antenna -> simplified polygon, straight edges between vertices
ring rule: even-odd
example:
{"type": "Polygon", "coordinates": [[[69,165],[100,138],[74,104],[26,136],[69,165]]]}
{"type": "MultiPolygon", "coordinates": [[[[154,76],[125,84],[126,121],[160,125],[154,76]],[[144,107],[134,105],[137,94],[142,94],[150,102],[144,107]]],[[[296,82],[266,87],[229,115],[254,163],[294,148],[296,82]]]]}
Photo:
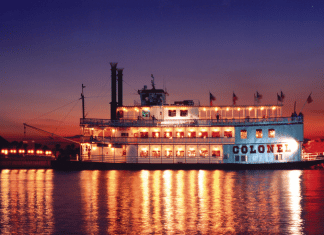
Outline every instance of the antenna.
{"type": "Polygon", "coordinates": [[[153,79],[152,81],[151,79],[152,86],[154,90],[155,88],[154,77],[152,73],[151,76],[153,79]]]}

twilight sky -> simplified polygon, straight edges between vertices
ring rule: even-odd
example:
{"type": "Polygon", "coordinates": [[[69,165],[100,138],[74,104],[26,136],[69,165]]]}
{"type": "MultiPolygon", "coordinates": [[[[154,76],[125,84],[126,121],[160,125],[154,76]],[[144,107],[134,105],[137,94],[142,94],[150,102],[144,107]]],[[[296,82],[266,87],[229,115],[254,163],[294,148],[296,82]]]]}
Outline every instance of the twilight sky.
{"type": "MultiPolygon", "coordinates": [[[[157,87],[162,88],[164,83],[169,93],[168,102],[187,99],[199,100],[202,105],[209,105],[209,90],[216,98],[215,105],[231,105],[233,90],[238,98],[237,105],[253,104],[253,95],[257,91],[264,96],[260,104],[277,104],[277,94],[282,90],[286,97],[284,103],[284,116],[291,116],[295,100],[298,113],[311,92],[314,101],[304,107],[303,112],[305,116],[305,137],[324,136],[324,77],[323,73],[324,51],[324,1],[298,0],[293,1],[281,0],[264,1],[240,0],[207,0],[195,1],[190,0],[104,1],[54,1],[12,1],[2,6],[0,12],[0,135],[10,141],[23,135],[23,122],[27,123],[57,134],[67,136],[80,134],[79,121],[81,114],[81,84],[85,84],[86,112],[88,118],[110,118],[110,62],[118,62],[118,68],[124,68],[124,105],[133,105],[135,100],[140,101],[136,91],[146,85],[150,86],[150,75],[154,74],[157,87]]],[[[27,134],[31,134],[32,130],[27,130],[27,134]]]]}

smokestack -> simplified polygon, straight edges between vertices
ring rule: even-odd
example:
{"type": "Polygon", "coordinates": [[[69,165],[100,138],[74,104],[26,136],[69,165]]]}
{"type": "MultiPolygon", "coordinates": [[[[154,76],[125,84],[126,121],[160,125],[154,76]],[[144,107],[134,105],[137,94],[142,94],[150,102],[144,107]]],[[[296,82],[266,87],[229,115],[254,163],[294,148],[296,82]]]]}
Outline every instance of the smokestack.
{"type": "Polygon", "coordinates": [[[115,120],[117,119],[116,116],[117,103],[116,100],[116,75],[117,63],[110,63],[111,67],[111,96],[112,94],[111,103],[111,120],[115,120]]]}
{"type": "Polygon", "coordinates": [[[119,107],[123,106],[123,68],[119,69],[117,69],[118,73],[118,100],[118,105],[119,107]]]}

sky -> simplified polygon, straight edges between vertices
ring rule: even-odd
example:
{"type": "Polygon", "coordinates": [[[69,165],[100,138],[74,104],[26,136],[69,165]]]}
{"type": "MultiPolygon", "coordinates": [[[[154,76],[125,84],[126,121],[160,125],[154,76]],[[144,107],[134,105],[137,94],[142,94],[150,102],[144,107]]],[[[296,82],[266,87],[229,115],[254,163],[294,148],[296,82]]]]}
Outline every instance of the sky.
{"type": "MultiPolygon", "coordinates": [[[[82,83],[86,86],[84,90],[85,98],[86,117],[109,119],[111,95],[110,88],[110,62],[118,62],[118,68],[124,68],[124,105],[133,105],[134,101],[139,101],[137,90],[150,83],[152,73],[158,88],[166,87],[169,94],[168,102],[189,99],[199,100],[201,105],[209,105],[209,91],[217,98],[213,105],[231,105],[233,91],[238,98],[237,105],[252,105],[254,101],[253,97],[257,90],[263,97],[260,104],[277,104],[277,94],[282,91],[285,95],[283,116],[291,116],[296,101],[297,113],[301,110],[310,92],[313,102],[305,105],[302,111],[305,117],[304,128],[305,139],[324,136],[324,77],[323,72],[324,50],[324,1],[283,0],[263,1],[241,0],[210,0],[193,1],[189,0],[105,1],[18,1],[14,0],[6,3],[0,10],[0,136],[10,140],[22,138],[24,133],[23,122],[59,135],[68,136],[80,134],[79,122],[82,112],[80,96],[82,83]]],[[[27,136],[36,132],[31,129],[27,129],[27,136]]]]}

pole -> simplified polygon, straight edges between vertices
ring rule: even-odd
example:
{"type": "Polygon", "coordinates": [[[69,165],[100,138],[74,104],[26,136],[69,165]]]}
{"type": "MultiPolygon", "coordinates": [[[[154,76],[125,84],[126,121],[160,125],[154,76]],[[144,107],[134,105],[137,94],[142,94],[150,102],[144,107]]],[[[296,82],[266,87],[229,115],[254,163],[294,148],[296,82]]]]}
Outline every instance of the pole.
{"type": "Polygon", "coordinates": [[[83,120],[85,118],[85,114],[84,101],[84,97],[83,90],[85,87],[82,83],[82,91],[81,95],[82,103],[82,114],[83,120]]]}

